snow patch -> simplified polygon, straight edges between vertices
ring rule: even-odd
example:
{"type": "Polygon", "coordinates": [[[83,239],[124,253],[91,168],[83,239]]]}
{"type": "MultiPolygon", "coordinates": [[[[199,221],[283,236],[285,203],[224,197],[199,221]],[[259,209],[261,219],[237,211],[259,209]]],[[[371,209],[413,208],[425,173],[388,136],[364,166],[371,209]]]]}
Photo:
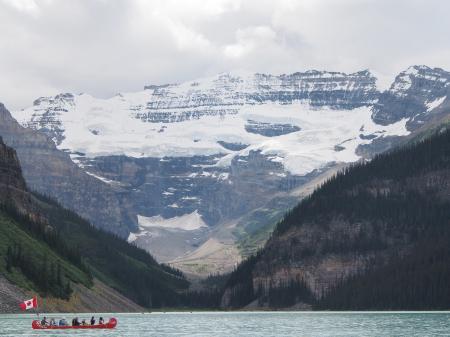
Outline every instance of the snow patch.
{"type": "Polygon", "coordinates": [[[127,241],[130,243],[135,241],[138,237],[139,236],[134,233],[130,232],[129,237],[128,235],[127,241]]]}
{"type": "Polygon", "coordinates": [[[150,228],[155,227],[167,229],[179,229],[189,231],[196,230],[207,226],[202,217],[198,212],[198,210],[194,211],[194,212],[177,217],[170,218],[166,219],[160,216],[146,217],[141,215],[137,215],[138,219],[138,223],[140,227],[144,230],[150,228]]]}
{"type": "Polygon", "coordinates": [[[447,97],[448,96],[443,96],[445,97],[438,98],[430,102],[427,102],[426,104],[427,108],[427,112],[433,110],[439,106],[444,102],[447,97]]]}
{"type": "Polygon", "coordinates": [[[99,180],[108,184],[120,184],[120,183],[113,180],[108,179],[92,173],[87,171],[85,171],[87,174],[99,180]]]}

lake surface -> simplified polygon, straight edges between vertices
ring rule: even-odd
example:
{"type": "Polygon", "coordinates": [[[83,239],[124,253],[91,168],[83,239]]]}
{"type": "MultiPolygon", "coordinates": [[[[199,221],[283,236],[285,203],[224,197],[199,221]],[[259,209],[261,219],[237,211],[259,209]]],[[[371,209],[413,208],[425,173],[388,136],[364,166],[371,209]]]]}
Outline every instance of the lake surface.
{"type": "MultiPolygon", "coordinates": [[[[179,312],[161,313],[163,312],[142,314],[102,314],[106,320],[111,316],[118,318],[118,327],[114,330],[90,330],[40,331],[31,329],[31,321],[36,315],[0,315],[0,336],[16,337],[21,336],[95,336],[127,337],[154,336],[203,336],[207,337],[224,336],[262,336],[266,337],[279,336],[312,336],[316,337],[327,336],[422,336],[450,336],[450,312],[368,312],[356,313],[302,312],[197,312],[193,313],[179,312]]],[[[70,321],[73,315],[61,315],[53,314],[46,317],[59,317],[64,316],[70,321]]],[[[90,318],[90,314],[78,314],[79,318],[90,318]]],[[[97,319],[100,314],[93,314],[97,319]]]]}

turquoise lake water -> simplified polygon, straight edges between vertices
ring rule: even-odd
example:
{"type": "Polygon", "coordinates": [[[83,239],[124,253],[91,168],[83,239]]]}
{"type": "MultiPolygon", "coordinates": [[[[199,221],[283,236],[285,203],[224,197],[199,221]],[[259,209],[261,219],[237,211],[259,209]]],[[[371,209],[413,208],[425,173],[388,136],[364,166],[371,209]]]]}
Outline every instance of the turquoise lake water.
{"type": "MultiPolygon", "coordinates": [[[[279,336],[378,336],[450,336],[450,312],[365,312],[361,313],[297,312],[229,312],[161,313],[141,314],[103,314],[104,319],[114,315],[118,320],[118,325],[115,330],[41,331],[31,329],[31,321],[36,315],[0,315],[0,336],[16,337],[21,336],[100,336],[123,337],[156,336],[203,336],[207,337],[220,336],[262,336],[266,337],[279,336]]],[[[90,314],[78,314],[79,318],[90,318],[90,314]]],[[[46,317],[60,317],[60,315],[53,314],[46,317]]],[[[72,316],[65,314],[66,319],[71,320],[72,316]]],[[[97,319],[99,314],[94,315],[97,319]]]]}

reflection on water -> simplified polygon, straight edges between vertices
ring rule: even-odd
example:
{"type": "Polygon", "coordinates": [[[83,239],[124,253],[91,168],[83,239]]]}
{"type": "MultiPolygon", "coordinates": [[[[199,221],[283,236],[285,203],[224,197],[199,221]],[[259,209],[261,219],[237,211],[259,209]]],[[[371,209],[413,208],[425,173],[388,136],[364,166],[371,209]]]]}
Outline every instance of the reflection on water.
{"type": "MultiPolygon", "coordinates": [[[[97,318],[102,315],[106,320],[111,316],[118,318],[118,327],[114,330],[64,330],[56,331],[42,330],[31,330],[31,322],[35,315],[0,315],[0,336],[16,337],[21,336],[87,336],[133,337],[148,336],[257,336],[263,336],[267,337],[278,336],[387,336],[450,336],[450,312],[442,312],[427,313],[419,312],[410,312],[376,313],[372,312],[352,313],[306,312],[213,312],[179,313],[175,312],[165,313],[135,314],[93,314],[97,318]]],[[[73,315],[65,315],[50,314],[45,316],[58,318],[64,315],[70,322],[73,315]]],[[[92,314],[78,314],[77,317],[89,319],[92,314]]]]}

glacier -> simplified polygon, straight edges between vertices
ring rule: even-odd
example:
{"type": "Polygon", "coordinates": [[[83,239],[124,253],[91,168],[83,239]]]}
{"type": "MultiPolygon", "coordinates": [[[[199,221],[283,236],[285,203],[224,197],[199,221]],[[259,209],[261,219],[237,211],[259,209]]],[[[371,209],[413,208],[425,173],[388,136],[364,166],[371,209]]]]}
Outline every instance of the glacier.
{"type": "Polygon", "coordinates": [[[176,85],[158,86],[148,86],[142,92],[122,93],[108,99],[95,98],[87,94],[66,94],[38,99],[32,107],[14,112],[14,116],[22,125],[43,130],[52,136],[59,149],[70,151],[74,160],[79,163],[77,154],[89,158],[114,155],[123,155],[136,158],[149,157],[181,157],[203,155],[223,155],[218,165],[229,163],[235,156],[246,156],[251,151],[260,151],[277,159],[293,174],[305,174],[330,162],[351,162],[358,159],[355,150],[358,145],[368,143],[367,139],[359,137],[361,128],[365,129],[364,134],[375,134],[377,138],[395,135],[406,135],[405,120],[386,126],[376,125],[371,118],[371,106],[375,80],[366,72],[350,74],[311,71],[301,74],[274,76],[256,74],[252,76],[243,77],[221,74],[216,77],[176,85]],[[269,137],[255,132],[249,132],[248,123],[263,123],[267,126],[289,125],[294,131],[269,137]],[[247,144],[245,149],[234,152],[220,143],[247,144]],[[337,99],[319,98],[324,90],[328,96],[336,95],[337,99]],[[345,143],[344,151],[335,152],[335,146],[345,143]]]}

